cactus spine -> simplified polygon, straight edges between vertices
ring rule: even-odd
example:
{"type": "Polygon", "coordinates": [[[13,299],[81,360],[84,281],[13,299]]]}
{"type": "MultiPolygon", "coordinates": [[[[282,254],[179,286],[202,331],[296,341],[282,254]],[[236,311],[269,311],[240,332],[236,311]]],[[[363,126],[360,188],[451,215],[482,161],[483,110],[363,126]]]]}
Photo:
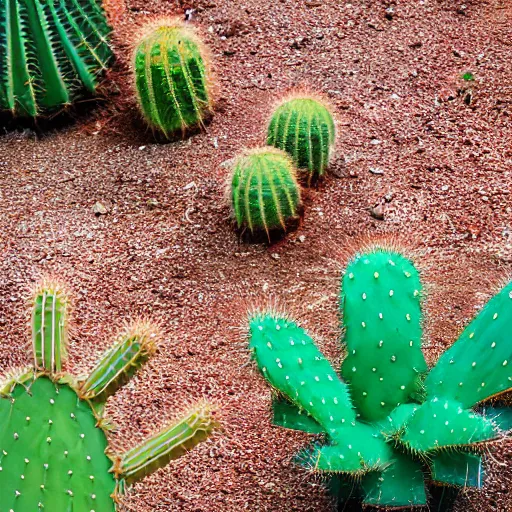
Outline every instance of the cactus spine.
{"type": "Polygon", "coordinates": [[[35,368],[12,372],[0,386],[0,484],[2,503],[6,510],[18,511],[40,510],[87,512],[95,511],[116,512],[119,497],[127,486],[143,478],[172,459],[179,457],[207,438],[217,426],[212,407],[207,404],[199,404],[175,423],[123,455],[113,455],[109,448],[106,431],[109,424],[103,406],[108,396],[131,377],[156,350],[158,331],[147,322],[136,322],[125,329],[112,349],[103,356],[90,376],[82,382],[62,371],[61,365],[67,337],[67,310],[69,302],[62,286],[46,281],[37,287],[32,308],[32,333],[35,368]]]}
{"type": "Polygon", "coordinates": [[[133,57],[134,78],[139,106],[146,121],[151,128],[160,132],[168,138],[179,132],[183,135],[189,129],[203,124],[206,115],[212,114],[211,81],[206,51],[202,42],[194,30],[178,19],[164,18],[150,24],[145,28],[142,36],[135,49],[133,57]]]}
{"type": "Polygon", "coordinates": [[[478,452],[484,443],[500,436],[502,431],[510,428],[511,409],[486,407],[482,415],[470,408],[485,399],[512,389],[512,379],[508,363],[512,358],[512,282],[501,290],[469,325],[454,345],[448,349],[423,382],[426,369],[421,349],[421,281],[412,261],[394,250],[376,247],[358,255],[350,261],[343,278],[341,300],[347,355],[342,367],[343,383],[310,337],[291,319],[271,313],[252,314],[249,321],[249,346],[261,373],[277,392],[272,405],[274,424],[315,434],[324,433],[324,442],[316,442],[302,453],[298,459],[307,467],[330,475],[339,493],[355,486],[364,504],[386,508],[402,508],[428,505],[424,473],[429,472],[437,485],[481,487],[483,481],[482,460],[478,452]]]}
{"type": "Polygon", "coordinates": [[[110,30],[103,12],[96,0],[75,0],[71,1],[53,0],[4,0],[0,15],[0,109],[9,110],[16,116],[35,117],[68,106],[81,96],[84,91],[95,92],[100,75],[106,70],[112,56],[107,37],[110,30]]]}
{"type": "Polygon", "coordinates": [[[274,148],[265,147],[247,151],[236,159],[230,181],[230,192],[232,208],[238,227],[247,226],[251,232],[265,231],[270,238],[270,230],[280,229],[286,230],[288,221],[297,217],[301,202],[300,188],[297,182],[293,165],[287,154],[274,148]]]}
{"type": "Polygon", "coordinates": [[[335,125],[332,114],[327,106],[320,100],[308,95],[294,95],[283,100],[274,111],[270,120],[267,131],[267,143],[289,153],[298,169],[307,176],[308,185],[313,178],[317,178],[323,175],[329,163],[330,156],[335,144],[335,125]]]}

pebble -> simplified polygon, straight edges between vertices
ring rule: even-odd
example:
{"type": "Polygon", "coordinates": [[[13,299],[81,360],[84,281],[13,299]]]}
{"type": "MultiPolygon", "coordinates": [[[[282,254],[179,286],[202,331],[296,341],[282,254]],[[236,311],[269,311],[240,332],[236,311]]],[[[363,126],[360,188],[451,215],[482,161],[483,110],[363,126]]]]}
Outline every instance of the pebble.
{"type": "Polygon", "coordinates": [[[94,214],[97,216],[102,215],[104,215],[108,213],[108,209],[99,201],[95,203],[92,209],[94,214]]]}
{"type": "Polygon", "coordinates": [[[374,167],[370,167],[369,170],[372,174],[381,175],[385,174],[384,173],[384,170],[380,168],[374,167]]]}

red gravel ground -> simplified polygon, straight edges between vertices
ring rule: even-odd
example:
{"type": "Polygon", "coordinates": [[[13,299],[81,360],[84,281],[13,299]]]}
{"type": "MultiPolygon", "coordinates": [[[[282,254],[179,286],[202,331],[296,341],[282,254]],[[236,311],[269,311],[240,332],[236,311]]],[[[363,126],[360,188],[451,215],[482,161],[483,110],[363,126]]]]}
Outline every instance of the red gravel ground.
{"type": "MultiPolygon", "coordinates": [[[[216,114],[206,131],[181,142],[159,145],[142,129],[133,104],[122,97],[130,78],[125,64],[130,33],[151,14],[181,14],[185,5],[162,0],[125,0],[109,0],[117,32],[118,63],[111,74],[101,106],[73,124],[45,134],[7,130],[0,141],[0,368],[27,363],[24,297],[37,276],[50,270],[65,279],[75,292],[74,328],[68,369],[77,374],[87,372],[125,318],[146,314],[161,319],[167,333],[157,356],[130,384],[109,401],[108,411],[120,428],[111,438],[119,451],[131,446],[162,425],[189,402],[205,397],[219,403],[226,431],[132,488],[125,500],[126,511],[327,511],[333,508],[319,480],[292,465],[291,456],[308,441],[308,435],[272,427],[269,422],[270,391],[249,362],[243,332],[247,307],[275,301],[302,321],[333,361],[340,360],[336,307],[340,268],[363,238],[394,234],[416,252],[428,286],[425,352],[432,363],[512,269],[512,65],[512,6],[508,0],[411,0],[395,1],[210,0],[195,2],[195,20],[211,49],[219,85],[216,114]],[[337,149],[329,177],[306,195],[304,225],[274,245],[242,243],[234,232],[223,197],[227,161],[243,148],[261,143],[271,103],[288,89],[301,85],[323,92],[335,107],[340,125],[337,149]],[[371,217],[370,207],[384,208],[384,221],[371,217]],[[99,200],[108,212],[96,218],[92,206],[99,200]],[[476,80],[464,83],[459,76],[471,71],[476,80]]],[[[487,465],[489,477],[484,490],[464,493],[458,504],[459,511],[512,511],[512,444],[500,442],[487,465]]]]}

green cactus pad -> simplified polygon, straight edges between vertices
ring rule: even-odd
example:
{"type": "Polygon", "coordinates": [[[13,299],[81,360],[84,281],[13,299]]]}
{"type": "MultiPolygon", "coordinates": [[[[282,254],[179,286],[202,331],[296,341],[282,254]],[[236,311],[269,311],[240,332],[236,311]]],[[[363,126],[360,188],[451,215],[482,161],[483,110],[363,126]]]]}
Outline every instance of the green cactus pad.
{"type": "Polygon", "coordinates": [[[53,372],[59,372],[62,368],[62,363],[67,354],[67,314],[68,300],[60,285],[49,286],[45,285],[36,290],[33,300],[32,317],[32,342],[36,368],[53,372]]]}
{"type": "Polygon", "coordinates": [[[360,423],[345,427],[339,428],[336,435],[336,444],[315,447],[308,455],[304,464],[316,471],[331,473],[347,473],[353,476],[360,476],[369,472],[383,469],[389,465],[393,457],[392,449],[372,426],[360,423]]]}
{"type": "Polygon", "coordinates": [[[470,410],[464,409],[460,403],[451,400],[435,398],[419,406],[407,423],[405,430],[398,439],[401,444],[414,452],[423,453],[449,447],[455,447],[474,446],[478,443],[496,438],[498,431],[493,422],[470,410]]]}
{"type": "Polygon", "coordinates": [[[352,399],[363,420],[376,421],[386,417],[397,405],[405,402],[421,389],[421,376],[426,370],[426,364],[421,349],[421,285],[418,273],[411,261],[397,253],[382,248],[356,256],[349,264],[342,281],[341,305],[347,355],[342,365],[342,376],[350,386],[352,399]]]}
{"type": "Polygon", "coordinates": [[[441,357],[426,379],[425,385],[428,396],[440,396],[459,401],[466,409],[488,398],[502,393],[512,388],[512,281],[492,298],[463,332],[456,342],[441,357]]]}
{"type": "Polygon", "coordinates": [[[329,362],[318,349],[313,340],[294,322],[270,313],[254,315],[250,321],[250,349],[261,373],[275,389],[284,395],[301,410],[303,410],[316,420],[329,435],[335,436],[338,429],[354,422],[355,418],[346,384],[341,381],[329,362]]]}
{"type": "Polygon", "coordinates": [[[230,183],[230,195],[232,208],[238,227],[247,226],[251,232],[264,231],[268,234],[271,230],[278,229],[286,230],[287,224],[291,219],[297,218],[301,201],[300,189],[296,180],[294,167],[286,153],[274,148],[264,147],[243,153],[235,162],[230,183]]]}
{"type": "Polygon", "coordinates": [[[422,506],[427,504],[427,498],[425,488],[423,469],[421,464],[402,454],[395,453],[393,462],[383,472],[373,472],[364,477],[362,482],[362,486],[365,492],[363,503],[367,505],[377,506],[387,508],[402,508],[407,507],[422,506]]]}
{"type": "Polygon", "coordinates": [[[272,400],[273,422],[274,425],[290,429],[303,431],[316,434],[323,433],[324,431],[321,425],[304,410],[299,409],[298,407],[287,400],[276,396],[272,400]]]}
{"type": "Polygon", "coordinates": [[[383,419],[375,424],[382,434],[388,437],[393,437],[402,431],[412,416],[420,406],[419,404],[402,404],[393,410],[386,419],[383,419]]]}
{"type": "Polygon", "coordinates": [[[3,511],[23,512],[42,509],[57,512],[72,510],[76,512],[115,511],[111,495],[115,489],[115,478],[109,471],[113,463],[105,454],[107,442],[104,432],[96,427],[97,419],[88,403],[79,399],[75,391],[68,386],[55,383],[42,376],[33,382],[15,386],[10,398],[0,398],[0,485],[3,511]]]}
{"type": "Polygon", "coordinates": [[[211,96],[206,55],[201,41],[193,29],[178,19],[164,18],[150,23],[135,50],[133,58],[134,77],[139,106],[146,121],[150,127],[169,137],[179,132],[183,134],[189,129],[203,124],[204,117],[211,112],[211,96]]]}
{"type": "Polygon", "coordinates": [[[431,472],[433,481],[438,483],[458,486],[463,487],[474,487],[481,488],[483,484],[484,476],[481,457],[475,454],[460,452],[449,452],[445,451],[434,456],[431,463],[431,472]]]}
{"type": "Polygon", "coordinates": [[[84,91],[95,92],[100,75],[107,67],[112,55],[107,39],[110,30],[97,0],[64,1],[60,0],[4,0],[0,13],[0,109],[9,110],[16,116],[26,116],[33,117],[65,107],[83,95],[84,91]]]}
{"type": "Polygon", "coordinates": [[[308,96],[296,96],[285,100],[277,108],[273,114],[268,127],[267,144],[288,152],[293,159],[296,166],[305,173],[309,181],[314,177],[323,175],[329,163],[329,158],[335,142],[335,124],[330,110],[320,101],[308,96]]]}

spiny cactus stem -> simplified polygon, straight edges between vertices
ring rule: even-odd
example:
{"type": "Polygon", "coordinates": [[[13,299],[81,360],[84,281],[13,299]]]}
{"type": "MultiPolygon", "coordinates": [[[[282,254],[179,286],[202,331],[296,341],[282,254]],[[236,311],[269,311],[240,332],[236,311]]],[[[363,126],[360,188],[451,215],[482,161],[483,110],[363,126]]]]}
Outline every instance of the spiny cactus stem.
{"type": "Polygon", "coordinates": [[[209,436],[212,431],[218,426],[214,418],[210,406],[206,405],[200,405],[193,410],[176,424],[169,427],[131,450],[122,457],[118,468],[114,467],[113,471],[119,474],[120,478],[125,480],[127,484],[131,484],[165,465],[169,461],[180,457],[209,436]]]}

